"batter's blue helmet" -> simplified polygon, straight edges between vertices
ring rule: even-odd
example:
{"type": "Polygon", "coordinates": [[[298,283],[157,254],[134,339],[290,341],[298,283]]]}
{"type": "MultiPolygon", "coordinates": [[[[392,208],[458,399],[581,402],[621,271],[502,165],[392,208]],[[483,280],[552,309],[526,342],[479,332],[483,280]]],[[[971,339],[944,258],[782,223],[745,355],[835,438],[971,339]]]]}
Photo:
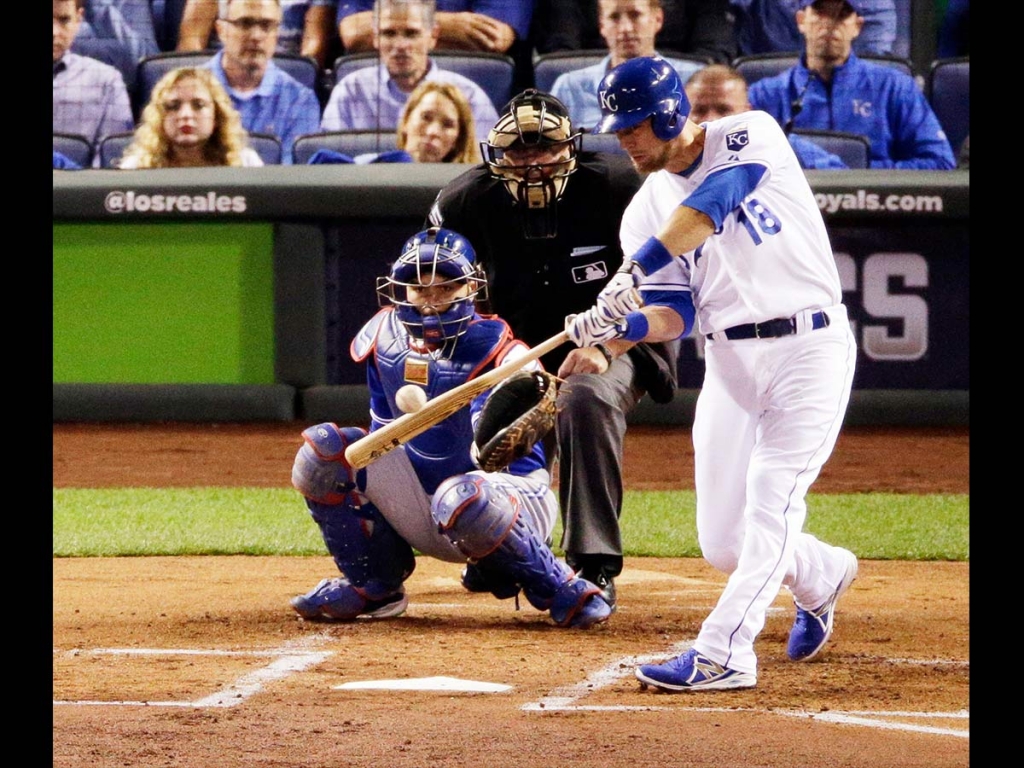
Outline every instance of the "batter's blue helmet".
{"type": "Polygon", "coordinates": [[[403,247],[401,255],[393,264],[388,275],[378,278],[377,291],[380,305],[394,304],[397,316],[412,336],[436,347],[464,333],[475,312],[475,303],[481,292],[486,297],[486,278],[476,262],[475,250],[466,238],[453,230],[437,227],[432,227],[410,237],[403,247]],[[432,286],[470,283],[471,288],[468,294],[439,307],[410,302],[407,289],[411,286],[421,286],[425,283],[432,286]]]}
{"type": "Polygon", "coordinates": [[[624,62],[607,73],[598,86],[598,91],[602,118],[593,129],[592,133],[611,133],[632,127],[651,117],[654,135],[666,141],[678,136],[682,130],[690,110],[681,79],[673,67],[661,57],[638,57],[624,62]]]}

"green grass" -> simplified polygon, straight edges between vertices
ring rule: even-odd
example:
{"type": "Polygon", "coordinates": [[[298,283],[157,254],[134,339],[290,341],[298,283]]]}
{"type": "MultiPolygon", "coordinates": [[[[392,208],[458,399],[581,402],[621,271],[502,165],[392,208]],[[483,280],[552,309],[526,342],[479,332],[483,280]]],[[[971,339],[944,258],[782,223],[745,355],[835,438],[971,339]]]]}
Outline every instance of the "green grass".
{"type": "MultiPolygon", "coordinates": [[[[53,489],[53,557],[189,555],[326,555],[322,540],[300,497],[291,489],[224,488],[146,489],[53,489]]],[[[877,494],[811,494],[808,498],[808,516],[804,530],[832,544],[845,546],[864,559],[969,561],[969,496],[965,494],[935,495],[877,494]]],[[[695,499],[692,491],[627,491],[621,520],[626,556],[699,557],[694,518],[695,499]]],[[[557,543],[562,532],[559,525],[554,536],[557,543]]]]}

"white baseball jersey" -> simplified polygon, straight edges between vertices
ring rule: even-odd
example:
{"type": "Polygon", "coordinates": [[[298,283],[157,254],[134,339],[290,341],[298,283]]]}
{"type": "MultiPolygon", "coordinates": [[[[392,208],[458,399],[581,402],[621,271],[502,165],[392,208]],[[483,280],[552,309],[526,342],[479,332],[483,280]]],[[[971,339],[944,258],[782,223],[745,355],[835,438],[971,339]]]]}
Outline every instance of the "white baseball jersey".
{"type": "Polygon", "coordinates": [[[769,114],[755,110],[707,122],[703,155],[689,172],[673,173],[664,170],[650,174],[624,213],[620,234],[624,253],[631,256],[651,236],[658,232],[671,213],[708,179],[723,170],[748,165],[754,173],[763,168],[764,174],[754,191],[732,210],[720,211],[702,198],[692,206],[709,214],[719,228],[702,246],[650,277],[651,287],[665,288],[674,284],[690,288],[697,313],[697,329],[705,335],[741,324],[793,316],[803,309],[827,307],[841,303],[840,282],[825,225],[803,171],[782,130],[769,114]]]}
{"type": "Polygon", "coordinates": [[[697,532],[702,552],[709,564],[729,575],[727,585],[694,642],[694,649],[730,669],[754,674],[758,665],[753,642],[763,627],[767,610],[784,585],[803,609],[817,609],[835,593],[855,557],[802,531],[807,509],[806,494],[835,445],[851,390],[857,350],[841,300],[841,287],[826,229],[806,178],[782,130],[768,113],[752,111],[707,122],[703,154],[682,174],[663,170],[649,175],[624,214],[621,232],[623,251],[631,255],[660,230],[680,203],[709,214],[717,230],[700,246],[643,279],[645,291],[690,291],[696,311],[697,328],[709,338],[705,348],[706,370],[693,421],[697,532]],[[793,333],[769,338],[729,338],[720,333],[731,327],[781,318],[794,318],[793,333]],[[823,309],[829,322],[808,322],[823,309]]]}

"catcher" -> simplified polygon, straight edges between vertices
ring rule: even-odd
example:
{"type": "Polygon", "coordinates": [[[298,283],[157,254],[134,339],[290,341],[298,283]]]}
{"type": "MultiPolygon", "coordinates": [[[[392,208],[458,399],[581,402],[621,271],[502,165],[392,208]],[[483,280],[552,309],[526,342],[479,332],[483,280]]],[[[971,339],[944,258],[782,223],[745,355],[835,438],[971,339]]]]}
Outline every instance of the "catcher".
{"type": "MultiPolygon", "coordinates": [[[[596,585],[577,576],[549,547],[558,509],[540,440],[553,424],[557,380],[535,361],[462,409],[357,472],[344,460],[345,447],[367,434],[365,429],[324,423],[306,429],[292,469],[292,484],[302,495],[342,576],[324,579],[308,593],[292,598],[291,605],[303,619],[346,621],[400,616],[409,605],[404,585],[416,566],[414,552],[465,565],[461,583],[472,592],[491,592],[501,600],[523,594],[534,608],[548,612],[557,626],[583,628],[606,621],[612,611],[596,585]]],[[[524,353],[529,347],[514,338],[505,320],[476,313],[476,298],[486,298],[487,284],[469,241],[454,231],[434,227],[411,236],[387,275],[378,279],[377,292],[382,309],[359,331],[350,348],[356,362],[367,362],[371,431],[402,415],[396,397],[402,386],[421,386],[429,399],[524,353]]]]}

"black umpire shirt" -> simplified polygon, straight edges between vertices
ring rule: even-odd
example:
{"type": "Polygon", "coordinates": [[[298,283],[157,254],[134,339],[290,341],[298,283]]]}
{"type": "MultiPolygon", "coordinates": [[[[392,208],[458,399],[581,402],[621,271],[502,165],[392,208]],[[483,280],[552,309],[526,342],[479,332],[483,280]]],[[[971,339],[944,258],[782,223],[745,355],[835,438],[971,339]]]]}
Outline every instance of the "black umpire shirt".
{"type": "MultiPolygon", "coordinates": [[[[486,164],[478,164],[448,183],[438,194],[425,225],[443,226],[464,235],[476,249],[477,257],[488,278],[490,301],[479,310],[495,313],[507,321],[518,338],[533,347],[564,329],[565,316],[592,308],[598,294],[624,259],[619,240],[619,228],[624,210],[643,181],[625,156],[584,151],[579,154],[576,171],[569,177],[563,196],[556,204],[556,237],[530,240],[524,236],[522,213],[501,181],[492,177],[486,164]]],[[[630,353],[637,365],[639,381],[657,402],[666,402],[674,394],[678,348],[677,342],[669,344],[643,344],[630,353]]],[[[555,373],[572,347],[564,344],[541,358],[545,369],[555,373]]]]}

